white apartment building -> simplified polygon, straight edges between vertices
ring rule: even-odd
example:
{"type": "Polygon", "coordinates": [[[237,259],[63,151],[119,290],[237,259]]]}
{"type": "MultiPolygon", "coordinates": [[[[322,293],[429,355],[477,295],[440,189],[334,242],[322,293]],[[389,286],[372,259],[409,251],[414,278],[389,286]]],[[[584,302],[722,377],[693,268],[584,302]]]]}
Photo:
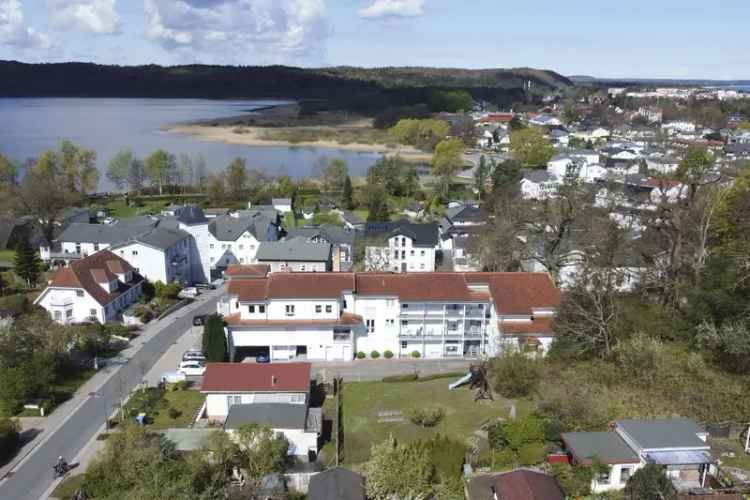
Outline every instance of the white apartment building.
{"type": "Polygon", "coordinates": [[[547,352],[552,341],[551,320],[561,297],[547,273],[273,273],[266,275],[259,273],[237,273],[235,277],[230,277],[224,298],[217,305],[217,311],[225,317],[230,359],[237,361],[260,355],[267,355],[273,360],[352,360],[358,351],[366,353],[391,351],[395,356],[429,358],[473,358],[484,354],[493,355],[505,348],[547,352]]]}
{"type": "Polygon", "coordinates": [[[89,321],[104,323],[119,320],[121,313],[140,298],[143,279],[130,264],[110,251],[104,250],[71,263],[68,267],[59,268],[49,281],[47,287],[34,302],[47,310],[55,321],[62,324],[89,321]]]}
{"type": "Polygon", "coordinates": [[[404,221],[380,224],[372,232],[373,225],[368,225],[368,235],[375,234],[382,234],[385,238],[385,245],[368,245],[365,250],[365,266],[368,271],[415,272],[434,272],[436,268],[436,251],[439,247],[438,238],[438,226],[434,224],[415,224],[404,221]]]}
{"type": "Polygon", "coordinates": [[[229,266],[234,265],[253,264],[256,260],[256,255],[261,242],[278,240],[278,227],[275,222],[260,214],[254,216],[250,217],[242,216],[238,217],[226,216],[218,217],[210,221],[208,228],[207,248],[201,250],[201,254],[208,262],[204,262],[212,279],[220,276],[223,271],[229,266]]]}

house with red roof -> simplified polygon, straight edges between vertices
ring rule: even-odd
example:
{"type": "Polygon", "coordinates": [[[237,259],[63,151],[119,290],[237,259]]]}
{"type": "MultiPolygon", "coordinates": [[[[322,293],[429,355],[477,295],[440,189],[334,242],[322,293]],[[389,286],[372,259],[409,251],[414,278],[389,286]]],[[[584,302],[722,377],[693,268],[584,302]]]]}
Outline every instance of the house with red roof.
{"type": "Polygon", "coordinates": [[[204,414],[209,421],[222,424],[225,431],[231,434],[244,425],[250,423],[264,425],[285,436],[289,444],[288,455],[314,458],[318,451],[318,439],[322,429],[322,409],[310,407],[310,363],[207,363],[201,392],[206,395],[204,414]]]}
{"type": "Polygon", "coordinates": [[[102,250],[82,259],[71,262],[69,266],[58,269],[50,279],[47,287],[34,302],[48,311],[53,319],[62,324],[89,321],[104,323],[120,320],[123,311],[139,300],[142,294],[142,285],[144,278],[124,259],[107,250],[102,250]]]}
{"type": "Polygon", "coordinates": [[[531,349],[544,353],[552,343],[552,319],[560,300],[560,293],[547,273],[478,273],[442,272],[378,273],[271,273],[264,277],[230,278],[226,286],[226,294],[217,305],[218,312],[224,316],[231,360],[238,361],[262,355],[274,361],[305,360],[352,360],[358,352],[379,357],[390,351],[394,356],[428,358],[473,358],[482,355],[494,355],[504,348],[531,349]]]}

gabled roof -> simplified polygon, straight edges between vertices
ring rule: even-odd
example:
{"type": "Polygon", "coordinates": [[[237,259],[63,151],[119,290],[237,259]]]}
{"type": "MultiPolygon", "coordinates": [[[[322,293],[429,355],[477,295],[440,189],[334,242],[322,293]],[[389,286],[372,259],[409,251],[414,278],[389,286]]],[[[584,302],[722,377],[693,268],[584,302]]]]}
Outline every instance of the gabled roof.
{"type": "Polygon", "coordinates": [[[292,239],[298,237],[309,239],[316,237],[321,237],[332,244],[337,245],[345,244],[348,245],[353,245],[356,237],[356,232],[351,230],[347,230],[343,228],[329,224],[325,224],[318,226],[307,226],[299,228],[295,228],[287,230],[287,239],[292,239]]]}
{"type": "Polygon", "coordinates": [[[181,223],[187,225],[203,224],[208,222],[204,212],[200,207],[193,205],[187,205],[179,209],[179,213],[177,216],[177,220],[181,223]]]}
{"type": "Polygon", "coordinates": [[[58,269],[48,283],[48,287],[83,289],[101,305],[108,304],[124,293],[143,282],[143,278],[134,273],[134,268],[123,259],[108,250],[104,250],[93,254],[83,259],[72,262],[69,266],[58,269]],[[128,283],[124,283],[118,280],[118,270],[125,272],[133,272],[133,279],[128,283]],[[117,281],[117,287],[113,292],[108,292],[98,283],[103,283],[117,281]]]}
{"type": "Polygon", "coordinates": [[[223,216],[217,217],[210,222],[208,226],[209,231],[218,241],[236,241],[240,236],[246,232],[251,234],[259,241],[268,241],[268,229],[270,225],[275,225],[273,221],[263,216],[258,215],[254,217],[239,217],[223,216]]]}
{"type": "Polygon", "coordinates": [[[531,321],[498,321],[498,329],[502,334],[519,335],[551,335],[553,332],[552,326],[553,318],[535,318],[531,321]]]}
{"type": "Polygon", "coordinates": [[[128,240],[150,228],[156,227],[157,222],[152,220],[147,224],[140,220],[139,223],[133,224],[122,221],[115,224],[102,224],[72,223],[57,237],[57,241],[65,242],[90,243],[105,243],[110,244],[123,241],[128,240]]]}
{"type": "Polygon", "coordinates": [[[564,500],[564,496],[556,480],[551,476],[538,472],[527,470],[516,470],[514,471],[497,475],[494,482],[497,498],[501,500],[564,500]]]}
{"type": "Polygon", "coordinates": [[[306,241],[302,238],[295,238],[287,240],[262,242],[259,246],[256,255],[256,260],[261,261],[285,261],[308,262],[325,262],[329,260],[331,256],[331,245],[328,243],[314,243],[306,241]]]}
{"type": "Polygon", "coordinates": [[[313,475],[310,479],[307,498],[310,500],[365,500],[364,480],[362,476],[352,471],[340,467],[336,467],[313,475]]]}
{"type": "Polygon", "coordinates": [[[471,205],[465,205],[457,207],[449,208],[446,213],[446,217],[453,223],[468,222],[475,222],[479,223],[487,221],[488,214],[484,208],[471,205]]]}
{"type": "Polygon", "coordinates": [[[414,223],[404,220],[393,222],[374,222],[368,223],[365,229],[366,235],[386,235],[388,238],[401,235],[407,236],[413,240],[413,245],[417,246],[432,247],[436,246],[438,242],[438,226],[434,223],[414,223]]]}
{"type": "Polygon", "coordinates": [[[251,265],[231,265],[224,271],[224,275],[230,278],[265,278],[269,272],[269,266],[265,264],[253,264],[251,265]]]}
{"type": "Polygon", "coordinates": [[[207,363],[201,393],[219,392],[237,393],[244,392],[309,392],[311,363],[274,363],[264,364],[242,363],[207,363]]]}
{"type": "Polygon", "coordinates": [[[190,238],[190,234],[185,231],[177,229],[168,229],[164,227],[159,226],[140,234],[135,235],[128,239],[112,245],[112,250],[132,243],[138,243],[158,249],[162,250],[166,250],[172,247],[184,239],[190,238]]]}

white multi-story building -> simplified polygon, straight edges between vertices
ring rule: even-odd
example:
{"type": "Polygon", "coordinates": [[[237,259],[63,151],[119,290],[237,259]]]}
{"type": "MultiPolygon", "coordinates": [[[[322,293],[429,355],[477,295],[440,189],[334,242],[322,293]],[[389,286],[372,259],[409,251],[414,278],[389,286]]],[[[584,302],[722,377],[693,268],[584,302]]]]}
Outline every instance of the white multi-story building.
{"type": "Polygon", "coordinates": [[[96,320],[101,323],[116,321],[120,318],[121,313],[140,298],[143,279],[130,264],[110,251],[102,250],[82,259],[71,262],[69,266],[58,269],[50,280],[47,287],[34,302],[47,310],[55,321],[64,324],[96,320]]]}
{"type": "Polygon", "coordinates": [[[561,297],[547,273],[273,273],[266,275],[253,269],[253,273],[231,273],[225,296],[218,304],[218,312],[224,315],[231,360],[240,361],[247,357],[263,355],[275,360],[309,359],[314,360],[351,360],[358,351],[366,353],[391,351],[395,356],[431,358],[457,358],[493,355],[504,348],[531,349],[546,353],[552,341],[551,320],[561,297]]]}
{"type": "Polygon", "coordinates": [[[274,221],[261,214],[249,217],[243,216],[236,217],[228,216],[218,217],[210,221],[208,225],[208,248],[204,255],[208,260],[209,273],[212,278],[217,277],[230,265],[236,265],[251,264],[255,262],[257,252],[261,242],[278,240],[278,227],[274,221]]]}
{"type": "Polygon", "coordinates": [[[385,245],[368,245],[365,250],[365,266],[368,271],[418,272],[434,272],[436,267],[436,251],[439,247],[438,238],[438,226],[432,223],[424,224],[415,224],[404,221],[392,223],[385,223],[377,225],[368,225],[367,237],[376,233],[385,237],[385,245]]]}

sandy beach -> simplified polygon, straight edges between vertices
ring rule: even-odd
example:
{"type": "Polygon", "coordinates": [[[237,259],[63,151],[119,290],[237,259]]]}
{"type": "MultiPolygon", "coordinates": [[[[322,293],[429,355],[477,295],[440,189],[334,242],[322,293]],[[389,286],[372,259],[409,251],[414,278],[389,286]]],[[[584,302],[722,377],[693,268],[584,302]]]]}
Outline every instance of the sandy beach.
{"type": "Polygon", "coordinates": [[[269,139],[264,136],[269,133],[268,127],[255,127],[217,126],[189,124],[191,125],[177,125],[166,130],[170,133],[186,134],[202,140],[259,147],[268,146],[305,147],[318,147],[360,152],[381,153],[391,155],[397,154],[410,161],[421,162],[427,162],[431,161],[431,155],[412,147],[399,145],[394,147],[382,144],[362,144],[352,143],[342,144],[329,140],[324,140],[293,142],[269,139]]]}

